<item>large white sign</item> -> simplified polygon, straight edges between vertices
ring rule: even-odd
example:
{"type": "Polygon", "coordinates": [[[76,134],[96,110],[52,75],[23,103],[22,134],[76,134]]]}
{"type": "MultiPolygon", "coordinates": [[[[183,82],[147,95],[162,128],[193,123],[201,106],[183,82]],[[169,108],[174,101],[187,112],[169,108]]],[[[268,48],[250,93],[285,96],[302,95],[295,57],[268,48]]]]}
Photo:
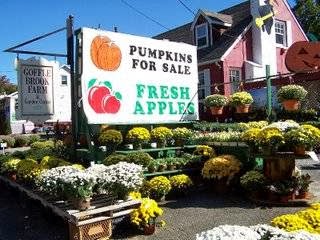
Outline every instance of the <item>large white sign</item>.
{"type": "Polygon", "coordinates": [[[177,122],[185,120],[198,120],[198,99],[197,90],[198,83],[197,60],[197,52],[196,47],[188,44],[159,40],[112,32],[83,28],[80,35],[80,52],[82,52],[82,68],[81,78],[83,107],[89,123],[98,124],[105,123],[109,124],[126,123],[154,123],[177,122]]]}
{"type": "Polygon", "coordinates": [[[23,60],[19,62],[18,69],[19,102],[20,104],[21,117],[35,116],[39,116],[54,115],[53,89],[53,80],[55,72],[55,65],[44,65],[37,61],[33,61],[23,60]]]}

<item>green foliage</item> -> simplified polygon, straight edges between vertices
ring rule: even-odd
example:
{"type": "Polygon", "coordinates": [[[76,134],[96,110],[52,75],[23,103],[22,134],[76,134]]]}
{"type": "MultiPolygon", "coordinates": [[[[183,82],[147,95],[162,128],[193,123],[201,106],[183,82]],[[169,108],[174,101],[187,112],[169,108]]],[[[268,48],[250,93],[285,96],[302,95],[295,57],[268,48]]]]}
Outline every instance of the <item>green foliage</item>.
{"type": "Polygon", "coordinates": [[[26,160],[21,160],[17,165],[17,175],[19,179],[25,182],[34,182],[34,181],[41,173],[44,169],[38,164],[36,160],[32,159],[24,159],[26,160]]]}
{"type": "Polygon", "coordinates": [[[118,154],[112,154],[110,155],[106,158],[104,159],[102,163],[107,166],[119,163],[120,162],[126,161],[126,155],[118,154]]]}
{"type": "Polygon", "coordinates": [[[292,99],[300,101],[304,99],[308,93],[302,86],[293,84],[291,85],[287,85],[283,86],[278,90],[277,94],[279,102],[281,102],[285,100],[290,100],[292,99]]]}
{"type": "MultiPolygon", "coordinates": [[[[313,109],[303,109],[295,111],[286,111],[281,109],[276,112],[278,120],[288,120],[290,119],[298,122],[317,121],[318,119],[317,115],[317,111],[313,109]]],[[[319,124],[320,126],[320,123],[319,124]]]]}
{"type": "Polygon", "coordinates": [[[246,129],[241,123],[224,123],[210,122],[202,121],[200,122],[196,122],[193,124],[193,128],[196,130],[207,131],[214,132],[229,131],[227,132],[234,131],[242,131],[246,129]]]}
{"type": "Polygon", "coordinates": [[[296,0],[296,5],[294,8],[294,12],[303,28],[306,33],[312,33],[319,37],[318,38],[319,40],[320,36],[320,3],[319,1],[309,0],[296,0]]]}
{"type": "Polygon", "coordinates": [[[14,136],[15,142],[15,147],[21,147],[25,146],[29,144],[29,137],[25,135],[16,135],[14,136]]]}
{"type": "Polygon", "coordinates": [[[72,164],[63,159],[53,156],[44,156],[40,163],[41,167],[43,167],[49,169],[54,168],[60,166],[67,166],[72,164]]]}
{"type": "Polygon", "coordinates": [[[0,172],[3,173],[8,173],[15,172],[17,171],[17,167],[19,163],[21,160],[17,158],[8,158],[2,165],[0,169],[0,172]]]}
{"type": "Polygon", "coordinates": [[[11,127],[9,119],[6,118],[4,114],[0,114],[0,134],[7,135],[11,134],[12,130],[11,132],[11,127]]]}
{"type": "Polygon", "coordinates": [[[152,159],[153,159],[149,154],[145,152],[140,151],[138,152],[133,152],[126,155],[125,161],[131,163],[133,163],[147,167],[152,159]]]}
{"type": "Polygon", "coordinates": [[[53,149],[54,147],[54,142],[50,140],[46,141],[39,141],[35,142],[30,145],[31,149],[37,150],[40,149],[48,148],[49,149],[53,149]]]}
{"type": "Polygon", "coordinates": [[[229,101],[232,106],[236,106],[240,105],[249,104],[253,103],[253,99],[251,94],[247,92],[243,91],[241,92],[237,92],[231,95],[229,101]]]}
{"type": "Polygon", "coordinates": [[[186,140],[190,138],[193,134],[191,130],[187,128],[183,127],[184,128],[177,127],[179,128],[176,128],[172,130],[173,136],[174,139],[177,140],[186,140]]]}
{"type": "Polygon", "coordinates": [[[227,105],[228,101],[227,97],[223,95],[219,94],[208,95],[204,100],[204,105],[208,107],[221,107],[227,105]]]}
{"type": "Polygon", "coordinates": [[[33,134],[28,136],[29,138],[29,143],[31,144],[35,142],[40,141],[41,137],[40,136],[36,134],[33,134]]]}
{"type": "Polygon", "coordinates": [[[14,147],[15,143],[15,139],[13,137],[9,136],[0,136],[0,141],[7,143],[7,147],[14,147]]]}
{"type": "Polygon", "coordinates": [[[266,184],[267,184],[267,180],[264,175],[260,172],[252,170],[246,173],[242,176],[241,175],[240,182],[241,186],[246,190],[250,192],[255,191],[259,191],[265,188],[266,184]]]}
{"type": "Polygon", "coordinates": [[[3,93],[10,94],[17,91],[17,85],[10,83],[10,79],[6,76],[4,75],[0,75],[0,94],[3,93]]]}
{"type": "Polygon", "coordinates": [[[12,157],[21,159],[25,159],[27,155],[28,151],[14,151],[11,155],[12,157]]]}
{"type": "Polygon", "coordinates": [[[123,138],[121,132],[117,130],[112,129],[108,129],[101,132],[99,137],[98,140],[100,144],[101,145],[105,146],[110,145],[116,146],[122,143],[123,142],[123,138]]]}

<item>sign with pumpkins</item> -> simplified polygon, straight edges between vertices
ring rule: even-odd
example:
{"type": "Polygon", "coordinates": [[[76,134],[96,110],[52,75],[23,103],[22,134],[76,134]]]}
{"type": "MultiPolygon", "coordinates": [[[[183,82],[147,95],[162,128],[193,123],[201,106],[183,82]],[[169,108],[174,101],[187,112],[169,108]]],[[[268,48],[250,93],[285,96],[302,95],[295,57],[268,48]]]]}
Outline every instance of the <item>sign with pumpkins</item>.
{"type": "Polygon", "coordinates": [[[82,63],[80,72],[83,104],[84,111],[90,124],[117,124],[140,123],[162,123],[177,122],[185,120],[198,120],[198,98],[197,94],[198,86],[197,55],[196,47],[188,44],[148,38],[119,33],[86,28],[82,28],[79,35],[79,51],[82,63]]]}

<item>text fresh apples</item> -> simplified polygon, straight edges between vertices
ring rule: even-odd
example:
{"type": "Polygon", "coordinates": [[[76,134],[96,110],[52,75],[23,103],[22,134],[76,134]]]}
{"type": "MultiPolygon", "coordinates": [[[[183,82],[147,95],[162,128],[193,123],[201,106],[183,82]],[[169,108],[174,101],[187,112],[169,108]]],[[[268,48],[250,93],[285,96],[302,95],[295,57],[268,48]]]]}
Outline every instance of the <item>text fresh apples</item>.
{"type": "Polygon", "coordinates": [[[96,83],[96,79],[91,79],[93,80],[90,80],[88,88],[90,89],[88,95],[88,100],[89,104],[94,111],[99,114],[108,113],[114,114],[118,112],[120,108],[121,104],[120,99],[121,101],[121,94],[117,92],[114,95],[112,92],[112,88],[111,83],[107,81],[103,82],[105,84],[96,86],[98,85],[92,86],[96,83]]]}

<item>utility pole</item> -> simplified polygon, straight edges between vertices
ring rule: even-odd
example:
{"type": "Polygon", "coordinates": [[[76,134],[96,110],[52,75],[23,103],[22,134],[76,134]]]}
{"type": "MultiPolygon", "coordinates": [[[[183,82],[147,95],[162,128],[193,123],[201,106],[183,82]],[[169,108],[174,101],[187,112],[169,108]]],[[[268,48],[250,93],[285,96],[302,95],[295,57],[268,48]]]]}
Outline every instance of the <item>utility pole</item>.
{"type": "Polygon", "coordinates": [[[267,113],[269,123],[271,121],[272,109],[272,89],[270,73],[270,65],[266,65],[266,73],[267,89],[267,113]]]}
{"type": "Polygon", "coordinates": [[[66,21],[67,35],[67,63],[70,67],[71,87],[71,112],[72,134],[72,145],[73,143],[72,149],[72,153],[71,155],[73,160],[75,160],[77,156],[76,150],[77,146],[78,139],[77,132],[78,106],[77,108],[78,91],[78,87],[77,80],[75,77],[74,56],[74,36],[73,19],[74,19],[72,15],[69,15],[69,16],[66,21]]]}

